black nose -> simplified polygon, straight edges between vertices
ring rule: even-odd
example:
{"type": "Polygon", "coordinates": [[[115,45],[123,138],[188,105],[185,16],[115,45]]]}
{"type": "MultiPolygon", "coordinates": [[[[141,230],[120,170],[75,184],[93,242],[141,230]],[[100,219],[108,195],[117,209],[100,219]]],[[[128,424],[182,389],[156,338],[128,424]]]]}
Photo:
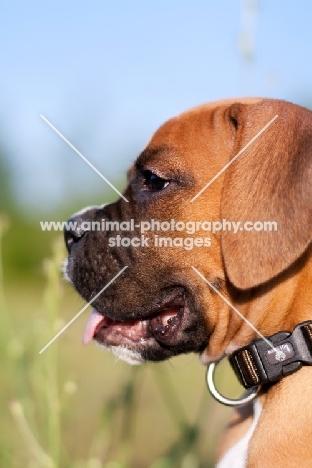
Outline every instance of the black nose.
{"type": "Polygon", "coordinates": [[[72,217],[67,221],[65,226],[64,229],[64,233],[65,243],[69,254],[74,245],[80,241],[80,240],[85,234],[88,230],[83,228],[82,224],[86,221],[83,217],[82,217],[78,215],[72,217]]]}

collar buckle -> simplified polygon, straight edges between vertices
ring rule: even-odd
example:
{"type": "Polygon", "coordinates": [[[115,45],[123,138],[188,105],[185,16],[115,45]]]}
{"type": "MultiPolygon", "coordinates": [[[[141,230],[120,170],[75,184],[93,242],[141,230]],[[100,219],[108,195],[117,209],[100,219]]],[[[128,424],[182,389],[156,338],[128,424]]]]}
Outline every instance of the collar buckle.
{"type": "Polygon", "coordinates": [[[242,385],[247,389],[260,386],[266,383],[273,383],[288,375],[300,369],[304,365],[312,365],[312,320],[297,324],[292,333],[287,331],[281,331],[267,338],[272,343],[272,347],[262,339],[256,340],[249,345],[239,349],[232,354],[229,358],[230,363],[242,385]]]}

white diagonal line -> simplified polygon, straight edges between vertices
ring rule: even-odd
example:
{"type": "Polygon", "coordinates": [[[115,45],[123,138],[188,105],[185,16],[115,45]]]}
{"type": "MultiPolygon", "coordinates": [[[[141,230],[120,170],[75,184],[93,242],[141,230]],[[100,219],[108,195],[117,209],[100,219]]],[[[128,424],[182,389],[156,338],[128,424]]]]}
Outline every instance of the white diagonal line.
{"type": "Polygon", "coordinates": [[[129,266],[125,266],[122,270],[119,271],[117,275],[115,275],[113,279],[103,287],[101,291],[78,312],[50,341],[38,354],[42,354],[59,336],[77,319],[101,294],[119,277],[128,267],[129,266]]]}
{"type": "Polygon", "coordinates": [[[117,193],[128,203],[128,199],[122,194],[120,192],[99,170],[83,155],[79,152],[75,146],[71,143],[67,139],[60,131],[56,129],[53,125],[46,117],[41,114],[40,113],[40,117],[58,134],[75,152],[93,169],[110,187],[117,193]]]}
{"type": "Polygon", "coordinates": [[[247,319],[243,315],[227,298],[218,291],[218,289],[214,287],[212,283],[207,280],[193,265],[192,268],[213,290],[215,292],[230,306],[239,317],[243,320],[261,337],[275,352],[279,352],[267,338],[263,336],[259,330],[247,319]]]}
{"type": "Polygon", "coordinates": [[[195,201],[216,179],[238,158],[262,133],[275,121],[278,116],[279,115],[275,115],[275,117],[266,124],[244,147],[214,176],[190,201],[191,203],[195,201]]]}

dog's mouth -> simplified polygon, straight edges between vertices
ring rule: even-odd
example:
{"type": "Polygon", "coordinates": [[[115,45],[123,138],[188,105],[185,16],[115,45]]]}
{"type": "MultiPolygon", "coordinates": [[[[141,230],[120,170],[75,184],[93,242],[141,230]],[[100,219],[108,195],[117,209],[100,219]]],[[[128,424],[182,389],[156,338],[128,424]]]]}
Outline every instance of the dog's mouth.
{"type": "Polygon", "coordinates": [[[143,344],[147,342],[151,339],[155,339],[159,343],[166,346],[175,346],[179,341],[183,322],[185,306],[185,302],[183,297],[178,297],[169,303],[164,305],[161,309],[144,318],[131,321],[127,321],[115,320],[103,314],[96,310],[93,311],[86,326],[83,338],[83,343],[88,344],[93,339],[101,344],[113,346],[122,346],[143,344]]]}

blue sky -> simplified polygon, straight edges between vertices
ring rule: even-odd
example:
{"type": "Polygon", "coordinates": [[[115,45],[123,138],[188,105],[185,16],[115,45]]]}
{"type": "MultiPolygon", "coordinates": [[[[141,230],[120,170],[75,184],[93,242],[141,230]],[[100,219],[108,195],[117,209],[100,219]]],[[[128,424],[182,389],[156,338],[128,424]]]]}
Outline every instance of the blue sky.
{"type": "Polygon", "coordinates": [[[312,3],[307,0],[293,2],[262,0],[223,0],[217,1],[201,0],[113,1],[67,1],[43,2],[31,1],[6,2],[1,6],[0,23],[0,51],[1,63],[0,86],[0,138],[14,169],[16,194],[25,206],[41,210],[58,207],[70,192],[76,191],[81,195],[105,184],[39,117],[41,112],[105,175],[114,180],[123,176],[127,168],[146,143],[153,131],[165,120],[191,106],[221,98],[248,95],[281,98],[303,104],[312,104],[312,62],[311,57],[312,35],[312,3]],[[248,61],[241,44],[242,37],[247,37],[253,57],[248,61]]]}

